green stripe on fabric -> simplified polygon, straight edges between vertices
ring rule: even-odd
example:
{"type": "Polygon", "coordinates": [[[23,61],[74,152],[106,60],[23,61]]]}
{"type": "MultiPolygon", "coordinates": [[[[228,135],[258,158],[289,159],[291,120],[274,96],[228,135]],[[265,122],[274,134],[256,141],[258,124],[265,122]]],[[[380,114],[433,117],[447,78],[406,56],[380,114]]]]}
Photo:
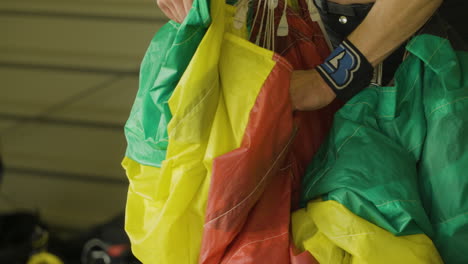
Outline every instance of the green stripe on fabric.
{"type": "Polygon", "coordinates": [[[167,126],[172,117],[167,103],[196,50],[206,31],[211,22],[209,6],[209,0],[195,0],[187,17],[181,25],[171,20],[160,29],[151,41],[141,65],[139,89],[128,120],[125,126],[125,133],[128,144],[126,156],[142,164],[159,167],[166,156],[168,141],[167,126]]]}

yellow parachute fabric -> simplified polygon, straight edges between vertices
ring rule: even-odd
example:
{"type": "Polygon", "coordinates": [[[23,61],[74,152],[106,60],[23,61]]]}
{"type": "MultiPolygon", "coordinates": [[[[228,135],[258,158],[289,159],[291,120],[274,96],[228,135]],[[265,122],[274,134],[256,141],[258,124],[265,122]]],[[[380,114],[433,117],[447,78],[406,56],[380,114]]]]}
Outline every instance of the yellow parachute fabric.
{"type": "Polygon", "coordinates": [[[292,216],[292,229],[295,245],[302,250],[307,250],[322,264],[329,263],[378,264],[392,263],[430,264],[443,263],[431,240],[424,234],[411,235],[398,237],[354,214],[341,204],[332,200],[328,201],[312,201],[308,203],[307,208],[296,211],[292,216]]]}
{"type": "MultiPolygon", "coordinates": [[[[212,23],[169,101],[172,119],[168,126],[169,139],[166,159],[160,168],[143,165],[129,158],[124,159],[123,164],[130,182],[127,201],[125,228],[131,240],[133,253],[145,264],[189,264],[198,263],[213,159],[239,147],[249,118],[250,111],[264,82],[275,65],[272,52],[255,46],[245,40],[245,30],[232,27],[232,15],[225,16],[233,11],[232,7],[226,6],[222,0],[211,0],[212,23]]],[[[429,239],[424,235],[397,237],[353,214],[337,202],[310,202],[308,208],[295,212],[292,219],[294,239],[297,246],[312,253],[322,263],[398,263],[402,260],[408,263],[441,263],[440,257],[429,239]]]]}
{"type": "MultiPolygon", "coordinates": [[[[233,28],[225,26],[226,21],[232,21],[224,12],[233,12],[232,7],[226,6],[222,0],[211,0],[212,23],[169,101],[170,110],[173,116],[168,126],[168,134],[169,138],[167,155],[160,168],[143,165],[127,157],[122,161],[130,182],[127,200],[126,217],[126,230],[130,238],[133,252],[139,260],[146,264],[175,264],[198,263],[213,159],[240,146],[252,107],[262,86],[275,64],[272,52],[253,45],[246,40],[226,31],[233,28]]],[[[245,35],[242,30],[236,30],[236,35],[245,35]]]]}

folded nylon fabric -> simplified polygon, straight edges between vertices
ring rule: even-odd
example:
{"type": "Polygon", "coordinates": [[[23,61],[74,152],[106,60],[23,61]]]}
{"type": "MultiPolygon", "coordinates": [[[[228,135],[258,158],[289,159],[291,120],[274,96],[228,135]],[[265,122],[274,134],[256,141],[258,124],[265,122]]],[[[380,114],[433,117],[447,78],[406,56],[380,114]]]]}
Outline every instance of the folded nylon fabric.
{"type": "MultiPolygon", "coordinates": [[[[238,147],[232,151],[214,159],[202,246],[200,263],[314,263],[313,257],[296,256],[291,246],[290,219],[291,203],[296,204],[300,180],[306,165],[323,140],[331,124],[332,116],[338,107],[337,103],[319,111],[292,114],[289,96],[289,87],[290,73],[292,69],[309,69],[320,63],[329,52],[325,39],[320,30],[319,25],[311,20],[304,1],[299,1],[303,8],[301,13],[294,12],[291,8],[286,9],[290,35],[276,38],[277,52],[284,56],[275,55],[248,42],[230,35],[225,40],[226,50],[230,57],[225,59],[231,64],[220,65],[222,79],[230,80],[242,76],[252,76],[251,72],[263,68],[261,61],[274,62],[274,66],[263,84],[249,117],[249,121],[238,147]],[[236,69],[231,65],[235,62],[236,69]]],[[[277,10],[283,10],[281,0],[277,10]]],[[[238,104],[233,100],[232,105],[238,104]]]]}
{"type": "MultiPolygon", "coordinates": [[[[290,248],[289,221],[291,193],[300,182],[298,169],[303,171],[307,162],[320,143],[331,123],[330,118],[336,107],[309,114],[299,114],[297,126],[301,125],[296,137],[304,140],[293,142],[293,118],[288,94],[291,65],[284,59],[245,40],[247,32],[231,27],[233,10],[220,1],[211,1],[212,22],[169,101],[172,118],[168,126],[168,143],[167,154],[160,168],[144,164],[128,156],[123,163],[130,181],[128,196],[126,229],[132,242],[132,248],[136,256],[145,263],[196,263],[199,256],[202,263],[204,256],[211,256],[215,248],[202,245],[202,234],[224,241],[215,257],[231,263],[246,262],[245,252],[255,264],[265,256],[279,263],[289,262],[291,253],[296,262],[300,260],[313,261],[311,256],[300,255],[295,258],[295,252],[290,248]],[[226,165],[236,165],[226,158],[233,153],[241,154],[238,168],[246,168],[248,173],[213,173],[226,165]],[[231,210],[233,205],[240,201],[245,206],[239,213],[245,217],[231,217],[232,223],[219,215],[231,210]],[[228,197],[227,203],[217,204],[220,200],[214,193],[216,188],[224,188],[228,197]],[[300,150],[295,160],[288,156],[288,164],[283,163],[291,147],[300,150]],[[236,222],[238,229],[218,230],[220,221],[228,226],[236,222]],[[228,176],[229,182],[211,183],[213,174],[216,180],[228,176]],[[265,217],[272,219],[277,218],[277,225],[265,221],[265,217]],[[276,254],[270,254],[274,244],[278,250],[276,254]],[[268,227],[261,232],[254,229],[261,226],[268,227]],[[252,243],[257,240],[268,241],[267,243],[252,243]],[[269,155],[257,157],[258,152],[269,155]],[[243,157],[244,151],[252,154],[243,157]],[[220,160],[213,163],[214,159],[221,156],[220,160]],[[276,217],[280,210],[282,217],[276,217]],[[272,164],[276,165],[267,173],[272,164]],[[278,171],[288,166],[282,173],[278,171]],[[272,129],[266,129],[265,124],[272,129]]],[[[297,49],[305,45],[311,53],[307,62],[294,63],[303,68],[315,66],[325,57],[328,50],[323,38],[317,37],[320,33],[318,26],[308,28],[320,42],[298,41],[284,50],[287,57],[297,57],[297,49]]]]}
{"type": "Polygon", "coordinates": [[[308,203],[307,208],[296,211],[292,216],[292,224],[295,243],[301,249],[312,253],[319,263],[354,263],[359,264],[370,263],[380,263],[384,264],[399,263],[430,264],[443,263],[431,240],[424,234],[401,236],[395,236],[387,231],[355,215],[339,202],[331,201],[313,201],[308,203]]]}
{"type": "MultiPolygon", "coordinates": [[[[387,219],[380,211],[362,210],[375,218],[362,214],[345,199],[325,202],[303,213],[297,212],[290,229],[290,213],[297,203],[301,178],[309,161],[319,147],[331,125],[333,115],[339,106],[335,103],[320,111],[292,114],[289,96],[289,80],[292,69],[311,69],[328,55],[327,45],[318,25],[311,21],[304,1],[298,1],[300,14],[287,9],[290,35],[277,39],[276,54],[249,42],[246,27],[233,27],[235,10],[220,0],[212,0],[209,7],[212,24],[201,23],[193,33],[202,40],[191,44],[198,46],[185,70],[183,62],[171,71],[170,83],[177,83],[174,90],[169,87],[160,93],[143,85],[136,99],[154,103],[154,108],[146,108],[145,104],[135,104],[127,126],[129,149],[123,163],[130,182],[127,201],[126,230],[131,240],[133,253],[144,263],[271,263],[312,264],[318,260],[335,259],[350,251],[349,257],[365,261],[357,255],[380,249],[384,243],[398,243],[403,238],[405,247],[390,245],[396,252],[414,252],[407,257],[417,260],[430,260],[437,264],[440,259],[430,240],[423,232],[430,233],[432,229],[431,220],[423,217],[408,221],[408,225],[402,228],[390,221],[380,224],[375,219],[387,219]],[[330,238],[334,228],[347,228],[346,235],[353,235],[352,230],[372,230],[380,235],[360,238],[350,249],[350,244],[341,244],[330,238]],[[323,254],[321,246],[307,241],[327,233],[331,234],[327,241],[331,253],[323,254]],[[162,122],[141,118],[145,112],[147,117],[161,117],[162,122]],[[394,236],[395,230],[403,230],[400,238],[394,236]],[[162,145],[154,144],[154,134],[162,145]],[[163,114],[160,109],[170,107],[163,114]],[[333,218],[332,212],[342,216],[333,218]],[[318,228],[321,232],[310,232],[318,228]]],[[[306,181],[308,193],[303,196],[304,205],[310,198],[330,192],[310,170],[306,181]],[[315,188],[325,188],[323,193],[315,192],[315,188]],[[311,179],[318,183],[307,185],[311,179]]],[[[342,126],[349,126],[338,113],[332,135],[316,160],[321,159],[342,126]]],[[[398,211],[392,216],[418,215],[418,206],[398,211]]],[[[376,191],[394,196],[393,187],[385,185],[376,191]]],[[[153,79],[164,78],[158,71],[142,71],[142,74],[154,74],[153,79]]],[[[373,263],[384,263],[382,256],[372,256],[373,263]]],[[[326,170],[326,166],[311,165],[311,169],[326,170]]],[[[412,196],[417,196],[419,189],[408,189],[412,196]]],[[[209,2],[199,0],[198,5],[207,7],[209,2]]],[[[390,92],[383,91],[376,94],[390,96],[390,92]]],[[[153,44],[160,41],[161,36],[156,35],[153,44]]],[[[392,204],[386,200],[379,208],[392,204]]],[[[411,179],[399,185],[411,185],[411,179]]],[[[377,106],[390,111],[390,106],[377,106]]],[[[142,83],[151,83],[145,76],[142,83]]],[[[365,187],[358,186],[359,191],[366,191],[365,187]]],[[[158,58],[154,63],[161,63],[158,58]]]]}
{"type": "Polygon", "coordinates": [[[141,64],[139,89],[129,118],[125,126],[125,133],[128,144],[126,152],[126,156],[142,164],[157,167],[161,167],[161,162],[165,159],[168,141],[167,126],[171,118],[171,113],[167,103],[205,33],[211,21],[209,10],[209,2],[205,0],[194,0],[193,6],[182,24],[171,21],[162,27],[153,38],[141,64]]]}
{"type": "Polygon", "coordinates": [[[468,178],[466,174],[468,167],[468,64],[468,50],[450,31],[449,27],[435,17],[426,27],[420,35],[413,38],[407,46],[408,56],[396,73],[395,87],[369,87],[346,104],[336,115],[329,139],[313,160],[304,178],[302,200],[303,205],[318,197],[339,202],[355,214],[398,236],[425,234],[433,240],[445,263],[467,263],[468,233],[468,178]]]}

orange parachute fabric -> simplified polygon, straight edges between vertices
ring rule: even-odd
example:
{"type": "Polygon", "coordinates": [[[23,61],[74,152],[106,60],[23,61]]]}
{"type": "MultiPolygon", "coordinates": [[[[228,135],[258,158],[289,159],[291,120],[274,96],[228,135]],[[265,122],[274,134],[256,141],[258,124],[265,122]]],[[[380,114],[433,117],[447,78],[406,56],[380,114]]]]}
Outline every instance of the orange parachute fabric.
{"type": "Polygon", "coordinates": [[[297,195],[302,175],[309,161],[324,139],[331,125],[333,114],[338,108],[338,102],[318,111],[292,113],[289,95],[289,85],[292,70],[310,69],[322,62],[329,52],[328,46],[318,24],[311,20],[305,2],[300,1],[301,9],[299,14],[288,7],[287,14],[289,33],[286,37],[277,37],[277,53],[272,58],[276,63],[260,91],[250,115],[241,146],[230,152],[214,159],[200,257],[200,263],[206,264],[225,263],[315,263],[314,258],[306,254],[295,256],[291,241],[290,220],[291,204],[297,204],[297,195]]]}

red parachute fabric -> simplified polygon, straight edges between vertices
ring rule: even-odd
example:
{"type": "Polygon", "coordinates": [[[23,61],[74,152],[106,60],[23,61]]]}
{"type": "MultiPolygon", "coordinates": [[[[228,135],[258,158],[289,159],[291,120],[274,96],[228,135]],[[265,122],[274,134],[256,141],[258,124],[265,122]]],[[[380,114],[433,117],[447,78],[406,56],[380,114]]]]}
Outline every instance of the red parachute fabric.
{"type": "MultiPolygon", "coordinates": [[[[290,78],[292,70],[311,69],[324,60],[329,53],[327,44],[318,24],[311,20],[305,2],[299,1],[301,8],[299,14],[288,8],[287,16],[289,27],[288,37],[276,37],[277,53],[274,57],[276,64],[263,86],[250,113],[249,121],[240,148],[214,159],[212,176],[208,199],[200,259],[199,263],[206,264],[227,263],[231,264],[250,263],[310,264],[318,262],[307,252],[296,254],[290,238],[290,214],[293,209],[291,205],[297,204],[301,178],[308,163],[323,141],[331,126],[333,115],[339,107],[339,103],[335,102],[326,108],[317,111],[292,113],[289,95],[290,78]]],[[[253,32],[255,37],[255,31],[258,26],[254,26],[253,32]]]]}

